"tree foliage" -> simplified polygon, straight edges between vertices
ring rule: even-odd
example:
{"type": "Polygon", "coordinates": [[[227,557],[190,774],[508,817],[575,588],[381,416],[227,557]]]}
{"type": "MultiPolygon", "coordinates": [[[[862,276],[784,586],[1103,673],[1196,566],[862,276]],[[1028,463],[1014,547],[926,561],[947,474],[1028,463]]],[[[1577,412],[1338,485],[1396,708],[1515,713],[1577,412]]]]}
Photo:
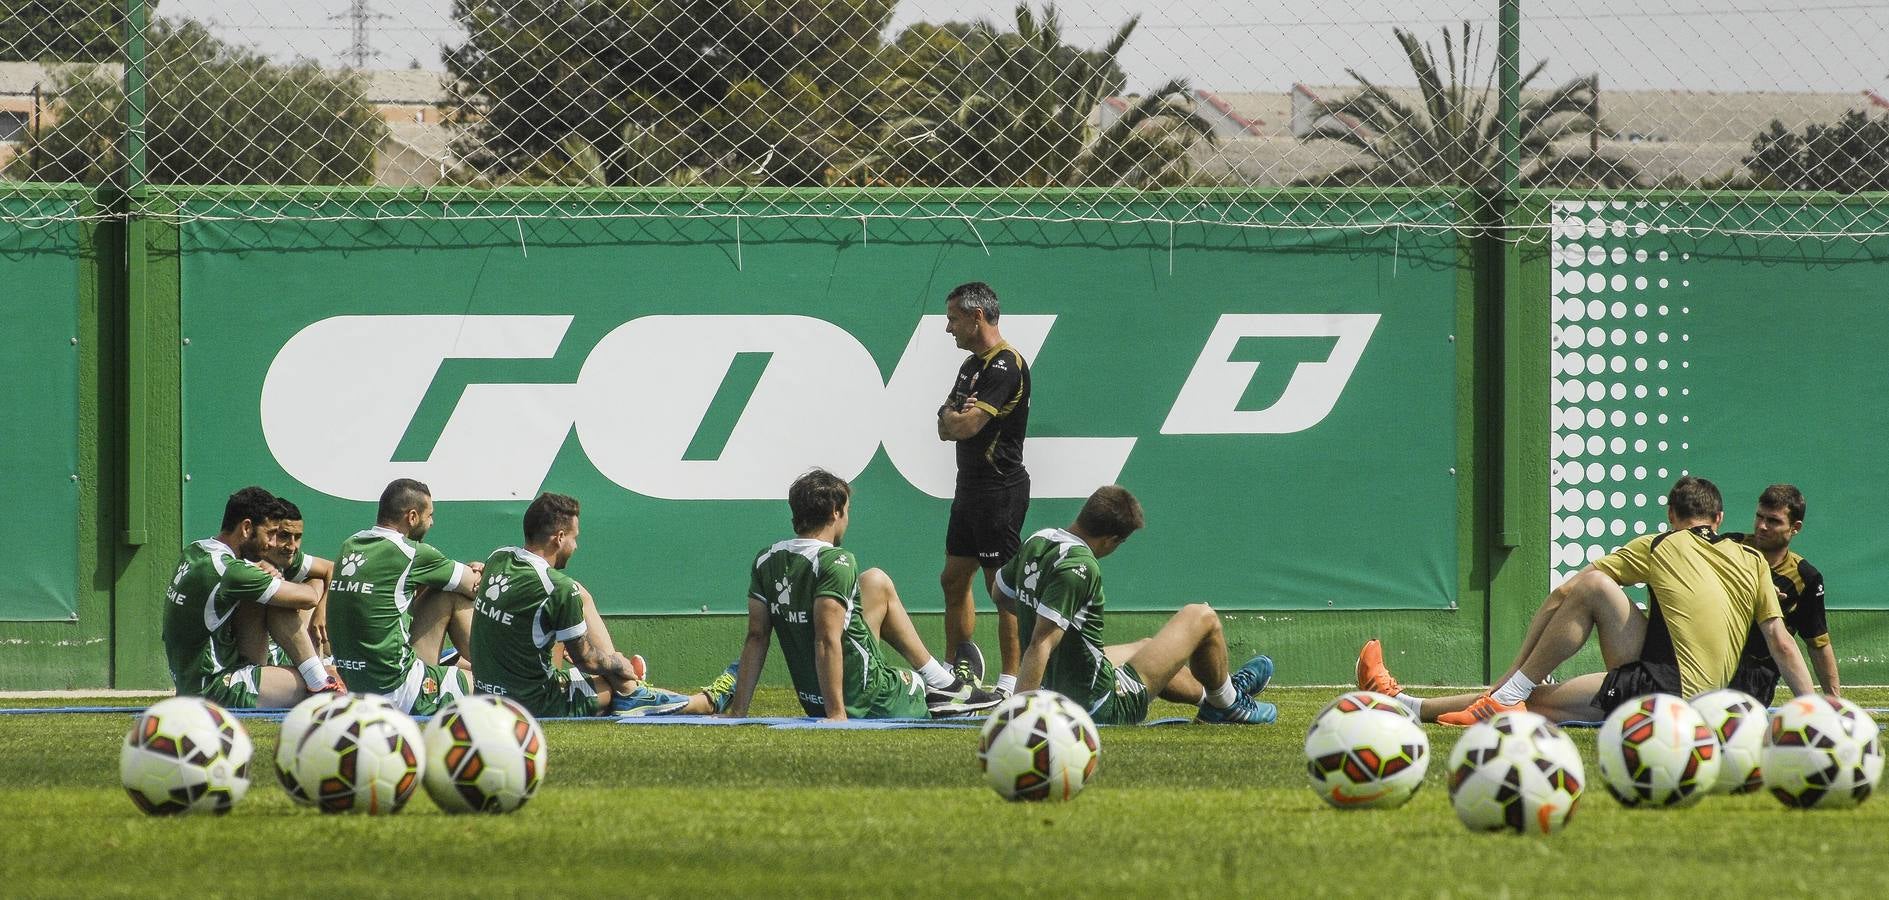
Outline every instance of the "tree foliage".
{"type": "Polygon", "coordinates": [[[1123,89],[1124,80],[1118,57],[1138,24],[1139,16],[1124,22],[1100,50],[1082,50],[1066,43],[1056,6],[1046,5],[1040,12],[1020,3],[1015,10],[1015,32],[1003,32],[990,23],[921,24],[904,30],[893,49],[884,88],[888,106],[879,144],[864,164],[892,183],[989,186],[1129,185],[1149,186],[1185,183],[1192,171],[1189,151],[1199,140],[1214,141],[1211,125],[1192,110],[1185,80],[1168,81],[1126,109],[1106,128],[1098,127],[1097,106],[1123,89]]]}
{"type": "Polygon", "coordinates": [[[1809,123],[1801,136],[1787,129],[1777,119],[1751,141],[1751,154],[1741,160],[1753,174],[1756,187],[1778,190],[1813,190],[1849,192],[1889,190],[1889,116],[1871,119],[1861,110],[1850,110],[1834,124],[1809,123]]]}
{"type": "MultiPolygon", "coordinates": [[[[375,153],[386,129],[354,75],[326,73],[311,62],[275,66],[261,55],[217,40],[200,22],[163,20],[153,23],[148,36],[146,145],[148,182],[162,184],[367,184],[373,181],[375,153]]],[[[21,153],[34,180],[99,183],[116,177],[121,166],[126,104],[116,67],[80,66],[60,69],[55,77],[52,125],[30,136],[21,153]]]]}
{"type": "MultiPolygon", "coordinates": [[[[98,63],[116,61],[122,30],[122,0],[0,0],[0,61],[81,62],[98,63]]],[[[156,7],[156,0],[147,0],[147,7],[156,7]]]]}
{"type": "MultiPolygon", "coordinates": [[[[1443,31],[1441,67],[1436,50],[1402,28],[1392,29],[1415,75],[1422,105],[1413,107],[1350,68],[1346,70],[1362,89],[1343,98],[1319,105],[1318,115],[1356,121],[1361,128],[1339,127],[1315,133],[1306,139],[1335,139],[1367,151],[1372,161],[1326,177],[1321,183],[1357,182],[1384,185],[1458,184],[1488,189],[1497,185],[1501,162],[1500,141],[1503,124],[1497,113],[1494,64],[1479,74],[1482,38],[1466,20],[1454,42],[1448,28],[1443,31]]],[[[1593,128],[1598,94],[1598,77],[1591,75],[1574,78],[1523,105],[1518,112],[1519,151],[1524,164],[1534,159],[1553,164],[1552,141],[1593,128]]],[[[1622,162],[1605,159],[1543,168],[1577,174],[1598,168],[1610,178],[1628,170],[1622,162]]],[[[1522,75],[1519,87],[1525,89],[1547,65],[1545,59],[1522,75]]]]}
{"type": "Polygon", "coordinates": [[[454,0],[453,16],[469,33],[466,41],[443,52],[454,86],[456,112],[469,128],[457,149],[475,170],[495,180],[546,180],[610,185],[707,182],[782,185],[822,184],[864,139],[874,119],[870,99],[881,34],[890,18],[895,0],[504,0],[454,0]]]}

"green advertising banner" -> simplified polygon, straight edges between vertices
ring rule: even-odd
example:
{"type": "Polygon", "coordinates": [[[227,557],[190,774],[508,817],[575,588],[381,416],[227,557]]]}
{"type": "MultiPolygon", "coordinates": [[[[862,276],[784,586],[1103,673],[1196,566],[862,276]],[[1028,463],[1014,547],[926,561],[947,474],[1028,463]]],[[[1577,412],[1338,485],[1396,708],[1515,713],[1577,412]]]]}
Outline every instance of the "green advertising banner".
{"type": "Polygon", "coordinates": [[[1034,489],[1024,533],[1069,523],[1094,487],[1119,481],[1142,498],[1149,527],[1107,562],[1111,609],[1168,609],[1199,600],[1229,609],[1448,609],[1457,595],[1454,321],[1459,273],[1455,236],[1415,229],[1308,230],[1024,221],[763,219],[753,217],[422,221],[326,221],[317,215],[266,222],[190,221],[183,227],[185,517],[192,533],[213,532],[228,492],[258,482],[297,502],[307,514],[311,551],[329,555],[347,534],[373,524],[375,497],[394,476],[428,481],[440,503],[431,542],[464,560],[519,541],[522,510],[541,489],[573,494],[584,504],[582,549],[570,566],[608,613],[743,612],[753,554],[790,533],[786,485],[816,464],[852,480],[856,490],[848,545],[892,575],[912,610],[941,609],[937,580],[954,474],[952,448],[935,437],[935,413],[964,357],[944,330],[944,296],[954,284],[981,279],[1002,296],[1001,331],[1031,363],[1035,390],[1025,455],[1034,489]]]}
{"type": "MultiPolygon", "coordinates": [[[[77,225],[69,222],[38,228],[0,222],[0,313],[7,325],[0,332],[0,358],[6,361],[7,388],[0,393],[0,481],[4,486],[7,514],[0,517],[0,544],[26,550],[16,555],[0,578],[0,621],[65,621],[77,618],[78,531],[78,323],[80,254],[77,225]]],[[[0,200],[7,212],[46,214],[54,203],[75,204],[42,198],[0,200]]]]}
{"type": "MultiPolygon", "coordinates": [[[[1831,608],[1889,608],[1889,594],[1876,579],[1889,565],[1889,547],[1879,535],[1872,485],[1881,479],[1876,440],[1889,441],[1889,410],[1877,398],[1889,393],[1889,371],[1881,363],[1889,311],[1889,221],[1855,222],[1849,228],[1876,238],[1819,240],[1736,235],[1690,236],[1660,227],[1665,202],[1600,203],[1568,200],[1553,205],[1553,555],[1556,581],[1634,536],[1665,524],[1664,495],[1676,478],[1687,472],[1714,480],[1726,498],[1725,531],[1749,532],[1760,492],[1772,482],[1795,483],[1807,497],[1806,527],[1791,545],[1825,573],[1831,608]]],[[[1687,211],[1759,236],[1787,220],[1855,218],[1860,210],[1793,200],[1770,208],[1762,219],[1735,222],[1697,202],[1687,211]]]]}

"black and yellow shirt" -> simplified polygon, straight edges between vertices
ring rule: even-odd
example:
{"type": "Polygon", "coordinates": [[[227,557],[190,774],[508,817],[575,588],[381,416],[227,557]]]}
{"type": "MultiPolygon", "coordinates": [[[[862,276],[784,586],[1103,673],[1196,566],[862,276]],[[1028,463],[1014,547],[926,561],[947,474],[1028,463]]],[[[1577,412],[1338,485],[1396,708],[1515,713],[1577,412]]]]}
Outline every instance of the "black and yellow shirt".
{"type": "Polygon", "coordinates": [[[1641,660],[1674,664],[1679,669],[1682,691],[1687,697],[1726,686],[1736,670],[1747,638],[1755,625],[1782,615],[1766,561],[1758,551],[1713,532],[1707,525],[1688,529],[1642,536],[1597,561],[1594,566],[1621,584],[1645,583],[1649,592],[1648,627],[1641,660]]]}
{"type": "MultiPolygon", "coordinates": [[[[1819,570],[1797,553],[1787,551],[1782,562],[1771,567],[1771,577],[1788,630],[1814,648],[1828,646],[1831,642],[1827,625],[1824,578],[1819,570]]],[[[1763,636],[1754,630],[1747,641],[1743,656],[1748,660],[1775,666],[1763,636]]],[[[1745,543],[1749,538],[1744,534],[1731,533],[1723,537],[1745,543]]]]}
{"type": "Polygon", "coordinates": [[[1005,341],[987,351],[969,356],[959,370],[946,407],[957,411],[967,398],[992,417],[976,434],[957,442],[958,488],[984,489],[1014,486],[1026,478],[1022,455],[1030,404],[1030,373],[1022,355],[1005,341]]]}

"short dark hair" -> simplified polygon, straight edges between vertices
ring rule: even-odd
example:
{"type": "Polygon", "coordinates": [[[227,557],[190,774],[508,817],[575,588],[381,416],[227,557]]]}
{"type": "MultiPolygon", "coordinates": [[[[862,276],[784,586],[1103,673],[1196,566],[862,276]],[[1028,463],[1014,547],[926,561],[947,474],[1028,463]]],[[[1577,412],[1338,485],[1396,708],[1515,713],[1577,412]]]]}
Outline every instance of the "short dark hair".
{"type": "Polygon", "coordinates": [[[1126,538],[1145,526],[1145,518],[1139,501],[1126,489],[1118,485],[1107,485],[1093,492],[1083,506],[1075,523],[1087,536],[1126,538]]]}
{"type": "Polygon", "coordinates": [[[264,488],[252,485],[243,488],[230,495],[226,502],[221,529],[225,533],[234,531],[245,519],[259,525],[268,518],[276,500],[273,494],[264,488]]]}
{"type": "Polygon", "coordinates": [[[423,502],[431,499],[430,488],[422,482],[408,478],[399,478],[389,483],[380,496],[377,511],[377,524],[390,524],[398,521],[407,511],[420,509],[423,502]]]}
{"type": "Polygon", "coordinates": [[[851,489],[847,481],[823,469],[815,468],[798,477],[789,488],[788,498],[795,533],[800,534],[820,528],[829,522],[850,501],[851,489]]]}
{"type": "Polygon", "coordinates": [[[997,294],[989,285],[983,282],[969,282],[956,287],[947,295],[947,303],[957,303],[962,311],[968,313],[974,310],[981,312],[985,321],[991,323],[997,322],[1000,315],[1000,306],[997,294]]]}
{"type": "Polygon", "coordinates": [[[298,506],[285,498],[276,497],[267,515],[267,519],[281,521],[298,521],[304,518],[298,506]]]}
{"type": "Polygon", "coordinates": [[[1668,507],[1674,517],[1681,520],[1706,519],[1717,517],[1723,510],[1722,494],[1714,483],[1701,477],[1687,475],[1681,477],[1674,485],[1668,495],[1668,507]]]}
{"type": "Polygon", "coordinates": [[[1803,522],[1806,511],[1806,502],[1801,492],[1796,486],[1786,483],[1769,485],[1758,498],[1758,505],[1762,507],[1787,510],[1790,522],[1803,522]]]}
{"type": "Polygon", "coordinates": [[[524,537],[528,543],[538,543],[549,538],[580,515],[580,505],[577,499],[568,495],[546,492],[540,494],[528,507],[524,515],[523,526],[524,537]]]}

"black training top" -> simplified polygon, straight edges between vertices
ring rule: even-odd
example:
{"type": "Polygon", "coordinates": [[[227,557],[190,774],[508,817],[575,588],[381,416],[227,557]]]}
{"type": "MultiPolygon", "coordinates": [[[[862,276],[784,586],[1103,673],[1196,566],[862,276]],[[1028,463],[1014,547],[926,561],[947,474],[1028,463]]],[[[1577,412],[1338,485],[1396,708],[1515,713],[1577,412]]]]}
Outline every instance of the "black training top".
{"type": "Polygon", "coordinates": [[[958,489],[981,489],[1013,486],[1028,478],[1021,459],[1030,405],[1030,377],[1026,361],[1006,341],[981,354],[970,355],[960,368],[946,407],[957,411],[967,398],[992,417],[976,434],[957,442],[958,489]]]}

